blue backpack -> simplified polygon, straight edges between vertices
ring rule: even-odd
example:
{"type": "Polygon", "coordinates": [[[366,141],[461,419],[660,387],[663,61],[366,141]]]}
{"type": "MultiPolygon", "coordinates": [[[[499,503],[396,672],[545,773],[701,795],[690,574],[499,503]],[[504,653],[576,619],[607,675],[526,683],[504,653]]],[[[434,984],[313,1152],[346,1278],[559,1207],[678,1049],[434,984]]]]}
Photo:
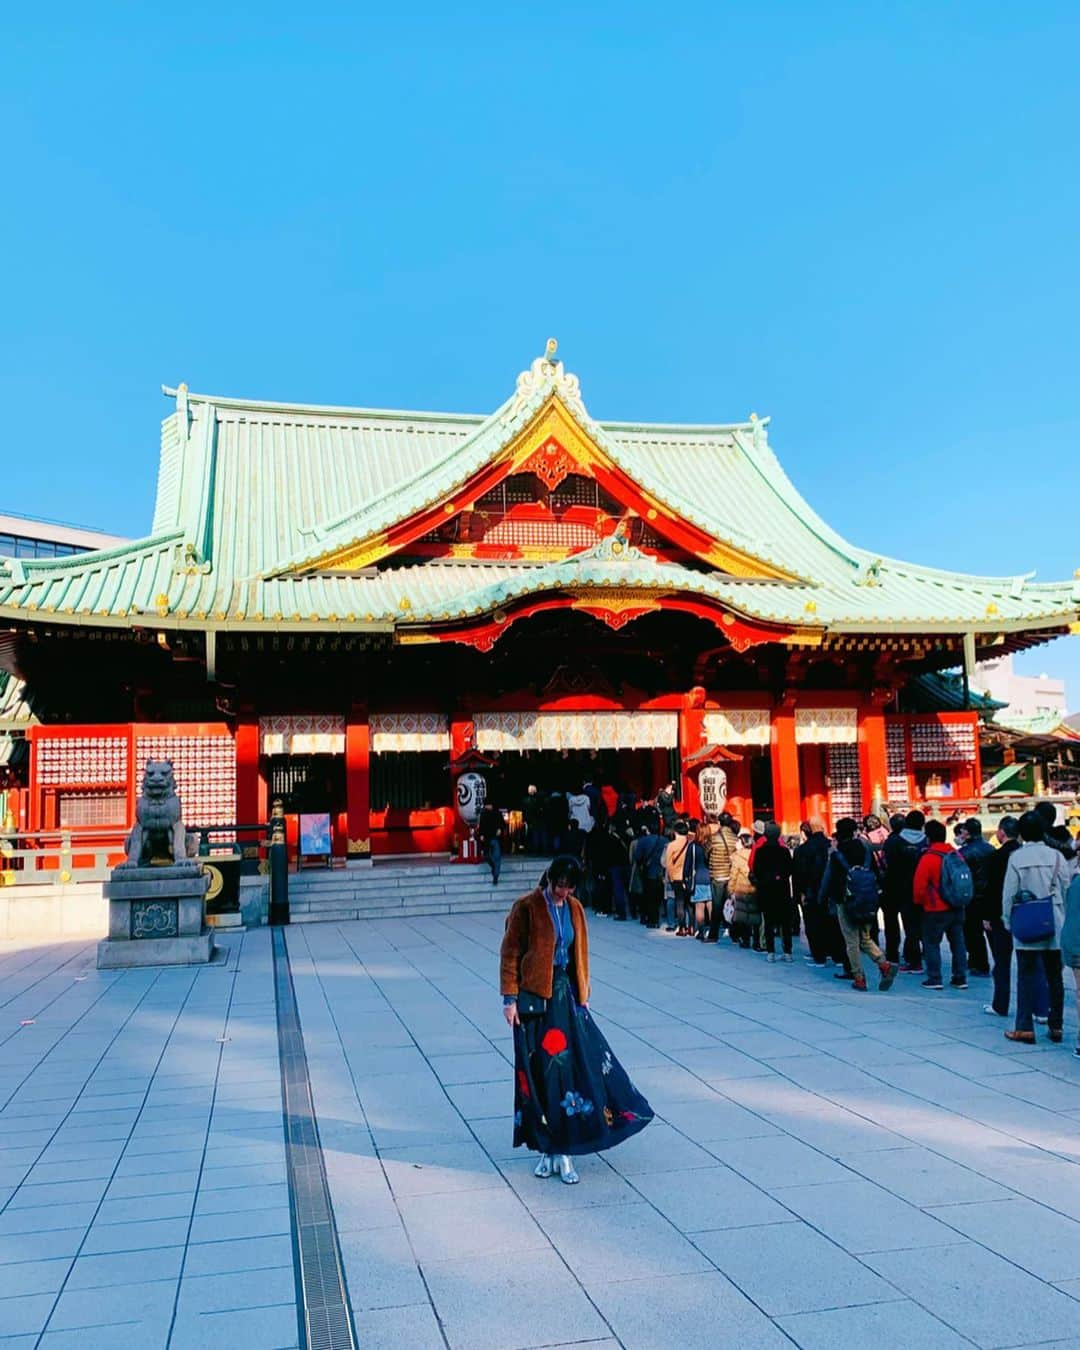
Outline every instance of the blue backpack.
{"type": "Polygon", "coordinates": [[[939,892],[941,897],[951,908],[966,909],[974,895],[974,881],[972,872],[968,864],[959,852],[954,851],[943,855],[942,859],[939,892]]]}
{"type": "Polygon", "coordinates": [[[856,865],[851,865],[838,849],[834,855],[840,863],[845,873],[844,907],[851,922],[859,926],[873,921],[876,917],[880,906],[880,898],[877,880],[873,870],[871,851],[867,849],[865,863],[856,865]]]}

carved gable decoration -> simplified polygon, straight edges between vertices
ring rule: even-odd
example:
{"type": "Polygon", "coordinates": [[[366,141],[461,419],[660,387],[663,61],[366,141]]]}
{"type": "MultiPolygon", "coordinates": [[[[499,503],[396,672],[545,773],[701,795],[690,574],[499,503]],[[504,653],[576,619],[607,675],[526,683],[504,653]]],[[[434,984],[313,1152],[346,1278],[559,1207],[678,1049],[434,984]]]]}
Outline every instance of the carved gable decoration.
{"type": "Polygon", "coordinates": [[[578,465],[556,438],[552,435],[521,465],[520,471],[534,474],[542,481],[549,491],[553,491],[578,465]]]}
{"type": "MultiPolygon", "coordinates": [[[[526,388],[506,412],[506,438],[499,444],[499,424],[486,427],[482,435],[493,445],[489,458],[478,463],[477,447],[466,441],[455,454],[461,465],[461,478],[452,484],[453,459],[440,467],[445,489],[430,481],[416,485],[415,499],[428,487],[434,493],[392,525],[362,536],[363,516],[355,520],[356,535],[329,546],[321,557],[305,561],[298,571],[350,571],[370,566],[397,554],[434,552],[442,556],[490,558],[492,549],[502,549],[505,560],[569,557],[622,527],[629,541],[631,533],[647,547],[695,557],[733,575],[787,580],[786,574],[709,533],[649,492],[603,445],[604,434],[592,426],[569,375],[556,379],[542,369],[529,375],[526,388]],[[511,479],[532,481],[550,497],[564,484],[569,501],[559,506],[539,496],[533,503],[516,496],[497,521],[491,514],[491,495],[511,479]],[[574,501],[573,479],[594,481],[598,488],[591,503],[574,501]],[[550,391],[531,417],[515,431],[513,422],[546,387],[550,391]]],[[[373,512],[368,517],[373,524],[381,518],[373,512]]]]}

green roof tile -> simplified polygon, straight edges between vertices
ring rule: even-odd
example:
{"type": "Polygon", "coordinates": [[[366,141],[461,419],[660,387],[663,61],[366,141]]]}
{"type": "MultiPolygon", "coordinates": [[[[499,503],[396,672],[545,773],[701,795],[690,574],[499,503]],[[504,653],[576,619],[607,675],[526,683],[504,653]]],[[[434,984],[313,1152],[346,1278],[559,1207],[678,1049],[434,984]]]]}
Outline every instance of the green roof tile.
{"type": "Polygon", "coordinates": [[[857,633],[882,630],[995,632],[1060,627],[1080,620],[1080,583],[961,575],[876,556],[845,541],[816,514],[787,477],[769,443],[765,420],[710,427],[593,422],[579,398],[576,381],[559,367],[538,373],[536,364],[519,379],[518,392],[489,417],[259,403],[166,390],[178,404],[162,425],[158,489],[151,536],[122,547],[58,560],[0,563],[0,616],[57,615],[79,623],[130,622],[136,616],[195,626],[310,623],[383,627],[489,610],[524,595],[562,587],[642,586],[698,593],[757,620],[857,633]],[[551,564],[384,563],[380,571],[345,575],[282,576],[284,571],[383,530],[466,482],[525,425],[553,391],[615,463],[658,499],[723,542],[803,580],[792,583],[736,578],[630,555],[619,561],[588,556],[551,564]]]}

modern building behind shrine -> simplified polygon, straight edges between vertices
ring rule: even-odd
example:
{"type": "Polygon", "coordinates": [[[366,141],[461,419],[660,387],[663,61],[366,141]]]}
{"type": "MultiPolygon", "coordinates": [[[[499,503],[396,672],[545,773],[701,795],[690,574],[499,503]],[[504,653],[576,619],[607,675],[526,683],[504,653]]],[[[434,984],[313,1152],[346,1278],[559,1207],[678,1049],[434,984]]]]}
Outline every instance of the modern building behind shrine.
{"type": "Polygon", "coordinates": [[[130,821],[136,784],[148,756],[172,757],[190,824],[264,821],[272,796],[283,795],[289,812],[330,812],[336,853],[354,857],[452,848],[454,772],[480,763],[501,803],[515,806],[530,783],[568,788],[597,777],[648,795],[673,776],[693,810],[702,766],[723,763],[732,810],[742,818],[773,817],[790,830],[806,815],[860,813],[876,803],[964,801],[981,785],[976,710],[936,710],[919,693],[929,675],[1037,645],[1080,624],[1080,583],[966,576],[877,556],[837,535],[796,491],[770,446],[765,419],[702,427],[595,421],[550,345],[494,413],[474,416],[271,404],[167,390],[176,407],[163,422],[156,505],[147,537],[71,558],[9,558],[0,565],[0,664],[24,680],[36,714],[24,806],[27,827],[107,829],[130,821]]]}

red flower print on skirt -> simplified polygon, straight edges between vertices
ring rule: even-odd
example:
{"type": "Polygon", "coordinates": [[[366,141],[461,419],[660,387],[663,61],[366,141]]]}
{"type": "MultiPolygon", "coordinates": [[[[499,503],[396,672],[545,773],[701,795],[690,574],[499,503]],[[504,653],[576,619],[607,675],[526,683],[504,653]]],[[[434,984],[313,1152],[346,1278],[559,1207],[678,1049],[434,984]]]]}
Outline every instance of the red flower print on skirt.
{"type": "Polygon", "coordinates": [[[523,1097],[528,1098],[531,1096],[527,1075],[523,1070],[519,1070],[517,1075],[519,1087],[523,1097]]]}
{"type": "Polygon", "coordinates": [[[541,1041],[541,1047],[550,1057],[560,1054],[566,1050],[568,1045],[567,1039],[564,1033],[556,1027],[551,1027],[545,1033],[541,1041]]]}

